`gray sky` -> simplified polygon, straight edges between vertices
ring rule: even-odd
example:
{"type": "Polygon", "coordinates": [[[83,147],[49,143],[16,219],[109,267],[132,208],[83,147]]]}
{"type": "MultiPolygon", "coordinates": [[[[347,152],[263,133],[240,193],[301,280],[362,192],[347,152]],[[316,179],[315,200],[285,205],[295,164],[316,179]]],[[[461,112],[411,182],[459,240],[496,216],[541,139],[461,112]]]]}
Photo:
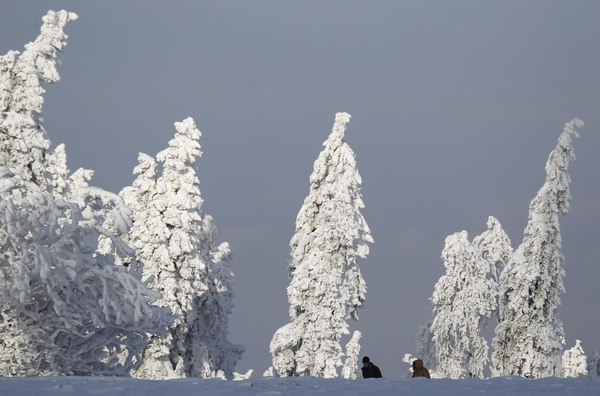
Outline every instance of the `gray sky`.
{"type": "Polygon", "coordinates": [[[288,322],[287,266],[296,215],[308,191],[308,177],[339,110],[353,115],[346,135],[363,178],[364,215],[375,238],[369,257],[359,263],[368,287],[367,302],[355,327],[363,332],[361,355],[367,353],[389,379],[403,376],[408,368],[401,360],[404,353],[415,353],[415,333],[430,317],[430,300],[435,282],[444,272],[440,256],[446,235],[465,229],[471,239],[485,230],[488,215],[497,216],[516,247],[520,244],[530,201],[544,182],[544,165],[565,123],[578,116],[587,124],[575,146],[577,159],[571,166],[573,210],[561,219],[566,278],[561,314],[570,348],[578,338],[587,354],[600,349],[600,243],[599,125],[600,121],[600,2],[596,1],[244,1],[38,1],[4,0],[0,4],[0,53],[20,49],[37,36],[42,17],[48,9],[68,9],[81,17],[66,27],[70,37],[59,71],[63,80],[48,88],[44,110],[45,125],[53,145],[66,144],[70,169],[95,169],[94,184],[114,192],[131,183],[138,152],[156,155],[174,134],[173,123],[191,115],[201,130],[204,155],[198,166],[206,212],[214,217],[220,241],[230,241],[234,252],[235,306],[230,325],[230,339],[247,347],[237,369],[242,372],[252,367],[259,376],[270,365],[269,342],[276,329],[288,322]]]}

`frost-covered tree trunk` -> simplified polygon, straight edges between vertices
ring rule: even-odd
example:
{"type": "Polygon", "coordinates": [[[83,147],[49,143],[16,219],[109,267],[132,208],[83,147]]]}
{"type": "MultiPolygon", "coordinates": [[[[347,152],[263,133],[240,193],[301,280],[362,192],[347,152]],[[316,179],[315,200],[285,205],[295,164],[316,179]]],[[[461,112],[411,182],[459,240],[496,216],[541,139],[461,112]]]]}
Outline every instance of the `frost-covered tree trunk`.
{"type": "Polygon", "coordinates": [[[111,256],[101,255],[86,245],[86,240],[97,237],[97,230],[86,225],[77,205],[59,200],[26,177],[21,177],[5,167],[0,167],[0,249],[3,253],[0,262],[0,376],[58,375],[125,375],[133,367],[146,342],[147,334],[152,334],[167,323],[167,311],[150,305],[159,295],[149,290],[121,267],[114,264],[111,256]]]}
{"type": "MultiPolygon", "coordinates": [[[[125,238],[134,250],[137,256],[143,259],[147,259],[153,255],[155,246],[166,238],[160,231],[159,224],[155,226],[151,223],[160,216],[156,208],[151,205],[151,200],[156,192],[157,166],[156,161],[153,157],[143,153],[139,153],[138,158],[138,165],[134,168],[133,174],[137,176],[132,185],[124,188],[119,194],[122,198],[126,206],[132,210],[132,225],[129,231],[125,238]],[[154,229],[155,234],[148,232],[147,226],[150,230],[154,229]]],[[[129,268],[141,278],[142,274],[143,265],[138,265],[136,261],[135,268],[129,268]]],[[[108,250],[113,246],[108,246],[103,248],[108,250]]],[[[129,265],[132,263],[123,263],[129,265]]]]}
{"type": "MultiPolygon", "coordinates": [[[[504,231],[499,221],[491,215],[487,222],[488,229],[480,235],[474,238],[473,244],[479,251],[482,258],[488,263],[489,267],[488,278],[493,281],[494,287],[493,293],[494,307],[494,317],[497,321],[499,315],[498,300],[499,291],[498,286],[499,277],[502,271],[513,252],[511,242],[508,236],[504,231]]],[[[483,327],[487,327],[487,320],[484,320],[483,327]]]]}
{"type": "Polygon", "coordinates": [[[576,345],[572,348],[564,351],[562,358],[562,364],[564,372],[564,377],[567,378],[584,376],[588,376],[587,365],[587,358],[581,346],[581,341],[576,339],[576,345]]]}
{"type": "Polygon", "coordinates": [[[482,258],[488,262],[490,267],[489,272],[489,276],[494,282],[498,282],[500,274],[511,256],[513,251],[510,239],[503,229],[499,221],[491,215],[487,222],[488,229],[480,235],[474,238],[473,243],[479,250],[482,258]]]}
{"type": "Polygon", "coordinates": [[[564,329],[556,311],[560,303],[560,295],[564,290],[562,278],[565,274],[562,266],[561,239],[558,215],[568,213],[570,202],[568,164],[575,158],[572,146],[572,136],[578,137],[576,129],[584,126],[580,120],[575,119],[565,125],[564,132],[560,135],[556,148],[552,151],[546,164],[546,181],[530,204],[529,211],[529,220],[524,232],[523,241],[511,257],[500,277],[499,293],[500,319],[493,342],[492,371],[494,376],[514,375],[535,378],[562,375],[561,360],[564,341],[564,329]]]}
{"type": "Polygon", "coordinates": [[[64,49],[68,36],[62,31],[69,21],[77,19],[77,15],[63,10],[58,12],[50,11],[44,16],[40,34],[35,41],[26,45],[23,54],[13,50],[0,57],[0,166],[21,170],[25,176],[37,184],[47,188],[51,187],[53,177],[47,163],[50,152],[50,142],[42,125],[41,117],[44,89],[41,83],[54,83],[60,79],[56,66],[59,54],[64,49]]]}
{"type": "Polygon", "coordinates": [[[59,144],[52,153],[47,153],[47,164],[51,178],[50,182],[52,191],[57,197],[65,199],[68,195],[70,191],[69,171],[67,161],[66,149],[64,144],[59,144]]]}
{"type": "Polygon", "coordinates": [[[227,340],[228,320],[232,307],[232,290],[233,275],[230,268],[231,252],[227,243],[216,246],[216,231],[211,218],[202,211],[203,200],[201,196],[195,168],[196,159],[201,155],[199,140],[201,135],[192,119],[188,118],[182,122],[174,123],[177,131],[168,148],[157,155],[158,165],[162,166],[162,173],[159,177],[156,160],[142,153],[138,159],[140,164],[134,170],[137,177],[132,186],[123,190],[121,194],[125,202],[134,210],[134,222],[127,239],[136,252],[138,261],[143,262],[143,280],[149,282],[149,286],[163,295],[158,305],[170,307],[177,317],[170,327],[168,337],[154,338],[144,352],[142,366],[133,373],[136,377],[156,379],[183,377],[201,377],[206,378],[220,376],[232,377],[234,367],[243,352],[243,347],[232,344],[227,340]]]}
{"type": "Polygon", "coordinates": [[[346,346],[346,355],[343,368],[342,368],[341,377],[347,379],[356,379],[357,375],[358,358],[359,356],[361,347],[359,342],[362,335],[359,331],[355,331],[352,337],[346,346]]]}
{"type": "Polygon", "coordinates": [[[481,253],[468,239],[467,231],[462,231],[447,237],[442,255],[446,272],[436,284],[432,298],[433,318],[427,328],[421,331],[419,343],[419,353],[428,361],[428,365],[437,377],[452,378],[482,378],[485,365],[488,360],[488,346],[486,341],[480,334],[480,325],[492,315],[495,307],[495,283],[486,277],[489,271],[489,263],[481,257],[481,253]]]}
{"type": "Polygon", "coordinates": [[[296,219],[296,231],[291,241],[291,261],[289,266],[290,284],[287,290],[292,322],[276,331],[270,345],[274,367],[280,376],[301,376],[306,375],[329,378],[336,377],[344,355],[340,342],[343,335],[349,334],[347,319],[358,319],[357,309],[362,306],[365,298],[366,286],[357,264],[357,257],[365,258],[369,251],[367,243],[373,241],[368,226],[360,211],[364,206],[360,192],[361,179],[356,167],[354,152],[344,141],[344,134],[351,115],[344,113],[337,113],[332,133],[324,143],[325,147],[314,164],[314,170],[310,178],[310,191],[296,219]]]}

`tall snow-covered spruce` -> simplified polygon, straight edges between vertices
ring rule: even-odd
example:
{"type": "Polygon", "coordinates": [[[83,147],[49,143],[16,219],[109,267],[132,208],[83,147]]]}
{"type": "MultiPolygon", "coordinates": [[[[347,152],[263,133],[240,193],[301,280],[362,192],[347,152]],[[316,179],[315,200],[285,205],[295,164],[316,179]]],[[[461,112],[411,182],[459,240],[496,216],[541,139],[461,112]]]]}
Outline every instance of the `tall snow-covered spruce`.
{"type": "MultiPolygon", "coordinates": [[[[130,224],[118,211],[124,207],[116,195],[75,181],[76,175],[69,177],[64,145],[51,150],[50,143],[42,124],[43,84],[59,81],[56,65],[67,38],[63,31],[67,22],[76,19],[78,15],[64,11],[50,11],[44,16],[40,36],[21,54],[13,50],[0,58],[0,242],[3,254],[0,264],[0,375],[36,375],[101,374],[124,375],[133,367],[150,334],[165,326],[168,310],[150,305],[160,295],[148,289],[121,266],[115,265],[114,257],[97,251],[97,241],[102,237],[110,238],[116,250],[126,255],[125,246],[115,232],[125,232],[130,224]],[[103,226],[110,217],[110,230],[103,226]]],[[[79,170],[80,175],[91,177],[91,171],[79,170]]]]}
{"type": "MultiPolygon", "coordinates": [[[[373,242],[368,226],[360,211],[364,206],[360,192],[361,178],[357,170],[354,153],[344,140],[346,126],[350,119],[350,114],[337,112],[332,132],[324,143],[325,147],[314,164],[314,169],[310,179],[310,191],[296,219],[296,231],[291,241],[291,261],[289,265],[290,284],[287,290],[290,309],[291,322],[275,332],[270,345],[274,368],[279,376],[312,376],[330,378],[338,376],[343,357],[355,356],[359,351],[358,339],[360,334],[355,334],[346,354],[342,350],[340,342],[343,336],[349,333],[347,319],[358,319],[358,310],[365,300],[366,286],[357,264],[357,257],[365,258],[369,251],[368,242],[373,242]]],[[[351,370],[346,370],[345,375],[352,376],[351,370]]]]}
{"type": "Polygon", "coordinates": [[[44,101],[42,83],[55,83],[60,79],[56,66],[59,60],[59,55],[66,45],[67,35],[62,31],[68,22],[77,19],[76,14],[62,10],[58,12],[50,11],[44,16],[40,34],[35,41],[27,44],[23,53],[16,51],[9,51],[6,55],[0,56],[0,165],[13,169],[20,168],[25,176],[40,186],[50,187],[52,178],[48,164],[49,156],[51,156],[50,143],[42,124],[41,114],[44,101]]]}
{"type": "Polygon", "coordinates": [[[57,68],[61,51],[65,48],[68,37],[63,30],[67,23],[78,18],[76,14],[62,10],[57,12],[51,10],[44,16],[40,34],[35,41],[26,45],[23,54],[13,50],[0,58],[0,166],[4,166],[18,172],[25,178],[54,194],[56,198],[77,204],[87,224],[96,228],[99,234],[100,243],[99,250],[103,253],[112,253],[117,261],[127,260],[132,253],[119,237],[128,231],[130,213],[117,195],[87,184],[94,172],[90,170],[80,169],[69,176],[65,146],[61,144],[53,149],[43,125],[42,112],[45,90],[43,85],[58,82],[60,78],[57,68]],[[111,244],[110,249],[103,247],[111,244]]]}
{"type": "Polygon", "coordinates": [[[202,211],[203,200],[201,196],[195,162],[202,155],[199,140],[201,135],[192,118],[180,122],[175,123],[176,133],[168,148],[159,153],[156,160],[149,155],[139,154],[139,164],[134,171],[137,177],[132,186],[125,188],[121,193],[126,203],[134,212],[133,226],[127,240],[136,252],[138,261],[143,263],[143,281],[149,281],[149,286],[163,295],[158,305],[170,307],[176,317],[167,337],[155,337],[144,352],[142,366],[133,373],[136,377],[154,379],[193,377],[232,377],[234,367],[243,352],[243,347],[232,344],[227,340],[228,319],[232,308],[232,291],[233,275],[230,268],[231,252],[227,243],[215,245],[216,230],[211,217],[202,211]]]}
{"type": "Polygon", "coordinates": [[[570,206],[570,199],[568,167],[571,160],[575,158],[572,145],[572,137],[578,137],[577,128],[584,126],[582,121],[575,119],[566,124],[555,149],[551,152],[545,167],[547,179],[529,206],[529,220],[524,232],[523,241],[511,257],[500,277],[499,294],[499,322],[493,342],[492,371],[493,376],[515,375],[536,378],[562,375],[562,366],[561,361],[564,342],[564,332],[562,323],[557,314],[561,294],[564,290],[562,278],[564,274],[559,221],[559,214],[566,214],[570,206]]]}
{"type": "Polygon", "coordinates": [[[482,378],[485,365],[488,360],[488,344],[479,332],[482,324],[490,318],[496,306],[496,283],[488,278],[489,264],[482,256],[478,248],[468,240],[467,231],[462,231],[447,237],[442,255],[446,272],[436,284],[432,298],[433,318],[420,332],[417,341],[420,355],[426,360],[433,376],[444,378],[482,378]]]}

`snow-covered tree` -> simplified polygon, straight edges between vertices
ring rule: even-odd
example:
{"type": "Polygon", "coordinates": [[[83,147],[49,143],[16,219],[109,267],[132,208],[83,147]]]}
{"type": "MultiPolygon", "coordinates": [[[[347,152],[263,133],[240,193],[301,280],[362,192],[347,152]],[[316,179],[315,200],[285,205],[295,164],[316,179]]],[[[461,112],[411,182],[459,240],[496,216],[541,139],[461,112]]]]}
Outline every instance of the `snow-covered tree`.
{"type": "Polygon", "coordinates": [[[487,222],[488,229],[480,235],[474,238],[473,243],[479,250],[482,258],[488,262],[490,267],[489,271],[489,275],[492,280],[497,283],[500,275],[502,271],[509,259],[513,251],[510,239],[503,229],[499,221],[491,215],[487,222]]]}
{"type": "Polygon", "coordinates": [[[40,34],[35,41],[26,45],[23,53],[12,51],[0,58],[0,166],[5,166],[11,169],[19,169],[19,173],[40,186],[51,191],[59,199],[79,204],[86,221],[94,224],[100,234],[100,245],[99,250],[103,253],[110,251],[120,263],[130,261],[132,252],[118,237],[128,232],[129,220],[130,214],[117,195],[86,184],[94,172],[81,169],[69,177],[65,147],[61,144],[53,150],[43,125],[41,116],[45,90],[42,84],[58,82],[60,78],[56,66],[59,61],[59,55],[66,45],[67,35],[62,31],[68,22],[77,19],[77,15],[63,10],[58,12],[50,11],[44,16],[40,34]]]}
{"type": "Polygon", "coordinates": [[[146,344],[147,334],[166,327],[168,311],[149,305],[160,295],[148,289],[122,267],[114,264],[111,256],[99,254],[86,245],[86,239],[98,237],[97,230],[86,225],[77,205],[56,199],[53,195],[32,181],[27,173],[22,176],[5,167],[0,167],[0,248],[3,253],[0,259],[0,376],[127,374],[139,359],[139,354],[146,344]]]}
{"type": "Polygon", "coordinates": [[[589,358],[587,365],[588,376],[592,379],[596,379],[600,377],[600,351],[595,351],[593,355],[589,358]]]}
{"type": "Polygon", "coordinates": [[[133,373],[137,377],[155,379],[185,377],[232,377],[234,367],[243,352],[243,347],[232,344],[227,340],[228,319],[232,308],[232,290],[233,275],[230,268],[231,252],[227,243],[216,246],[216,230],[211,217],[202,211],[203,200],[200,193],[198,176],[195,169],[196,161],[201,155],[199,140],[201,134],[192,119],[188,118],[182,122],[175,123],[176,133],[168,148],[159,153],[156,162],[151,156],[140,154],[139,164],[134,171],[137,177],[132,186],[123,190],[121,194],[126,202],[134,211],[132,228],[126,239],[136,251],[138,261],[143,262],[143,280],[149,282],[149,286],[163,295],[158,305],[170,307],[176,317],[168,336],[154,338],[143,354],[143,365],[133,373]],[[162,169],[160,176],[156,165],[162,169]]]}
{"type": "Polygon", "coordinates": [[[337,376],[344,354],[340,343],[342,336],[349,333],[347,319],[358,319],[357,310],[365,301],[366,286],[357,264],[357,257],[365,258],[369,251],[367,243],[373,241],[367,224],[360,211],[364,206],[360,192],[361,178],[357,170],[354,153],[344,140],[346,126],[350,119],[350,114],[337,112],[332,133],[324,143],[325,147],[314,164],[314,169],[310,179],[310,191],[296,219],[296,231],[291,241],[291,261],[289,265],[290,284],[287,290],[290,309],[291,322],[275,332],[270,347],[274,367],[279,376],[301,376],[306,375],[329,378],[337,376]]]}
{"type": "Polygon", "coordinates": [[[482,258],[480,251],[469,241],[467,232],[463,231],[447,236],[442,256],[446,272],[436,284],[432,298],[433,318],[426,328],[421,331],[418,343],[419,354],[426,359],[431,370],[437,377],[452,378],[482,378],[485,365],[488,360],[488,346],[486,340],[480,335],[480,325],[492,316],[495,306],[495,282],[487,277],[489,270],[489,263],[482,258]]]}
{"type": "MultiPolygon", "coordinates": [[[[483,260],[487,262],[489,266],[488,278],[492,280],[494,285],[493,296],[494,312],[493,316],[497,321],[499,316],[498,299],[499,292],[498,287],[499,276],[511,256],[513,251],[510,239],[503,229],[499,221],[491,215],[487,222],[488,229],[480,235],[474,238],[473,243],[478,250],[483,260]]],[[[487,319],[484,319],[483,328],[487,327],[487,319]]]]}
{"type": "Polygon", "coordinates": [[[60,144],[51,152],[47,153],[47,167],[49,170],[51,181],[50,179],[51,190],[56,196],[64,199],[68,197],[70,191],[69,168],[68,170],[66,149],[64,144],[60,144]]]}
{"type": "Polygon", "coordinates": [[[566,124],[555,149],[551,152],[545,167],[547,179],[529,206],[529,220],[524,232],[523,241],[511,257],[500,277],[499,288],[499,323],[493,340],[492,371],[494,376],[514,375],[535,378],[562,375],[561,362],[564,340],[564,332],[562,323],[557,314],[557,309],[560,303],[560,295],[564,290],[562,278],[564,274],[559,221],[559,214],[567,214],[570,204],[568,165],[574,158],[572,138],[579,136],[576,129],[584,126],[580,120],[575,119],[566,124]]]}
{"type": "Polygon", "coordinates": [[[25,175],[37,184],[47,188],[51,187],[53,178],[47,165],[50,148],[50,142],[43,127],[41,117],[44,89],[41,83],[54,83],[60,79],[56,66],[60,52],[64,49],[68,36],[62,31],[68,22],[77,19],[77,15],[63,10],[58,12],[50,11],[44,16],[40,34],[35,41],[25,45],[25,52],[10,51],[5,55],[0,57],[0,165],[13,169],[18,168],[22,169],[25,175]]]}
{"type": "MultiPolygon", "coordinates": [[[[157,209],[151,205],[151,200],[156,193],[157,166],[156,161],[152,156],[143,153],[139,153],[138,158],[138,165],[134,168],[133,173],[136,177],[132,185],[124,188],[119,194],[123,200],[126,206],[132,210],[132,226],[125,238],[134,250],[136,255],[146,259],[152,256],[157,243],[166,240],[167,237],[161,233],[164,227],[162,223],[151,224],[153,221],[159,218],[159,213],[157,209]],[[154,229],[154,233],[147,232],[154,229]]],[[[142,267],[135,262],[135,268],[130,268],[131,271],[137,273],[139,277],[142,277],[142,267]]],[[[112,246],[108,243],[107,246],[102,246],[106,250],[111,250],[112,246]]],[[[125,263],[125,265],[130,266],[130,262],[125,263]]]]}
{"type": "Polygon", "coordinates": [[[572,348],[564,351],[562,358],[562,364],[564,372],[564,377],[567,378],[584,376],[588,376],[587,365],[587,358],[581,346],[581,341],[576,339],[576,345],[572,348]]]}
{"type": "Polygon", "coordinates": [[[354,331],[354,332],[352,337],[346,346],[346,355],[343,367],[342,368],[341,377],[347,379],[356,379],[357,375],[357,371],[358,359],[360,352],[360,344],[359,342],[362,335],[360,331],[354,331]]]}
{"type": "Polygon", "coordinates": [[[133,270],[138,269],[135,259],[135,252],[124,242],[123,238],[129,231],[132,225],[132,210],[126,206],[122,198],[116,194],[88,184],[92,177],[94,172],[91,170],[80,168],[69,177],[65,188],[60,195],[63,199],[76,204],[80,207],[84,222],[98,231],[99,236],[97,241],[90,241],[90,244],[94,244],[99,253],[113,255],[116,264],[128,266],[133,263],[129,269],[133,270]]]}
{"type": "Polygon", "coordinates": [[[98,240],[110,239],[115,257],[131,255],[132,251],[118,237],[129,229],[128,212],[118,196],[86,184],[93,172],[81,170],[69,176],[64,144],[52,150],[41,118],[44,88],[42,84],[58,82],[59,76],[56,68],[59,53],[64,49],[67,37],[62,30],[69,21],[77,19],[77,15],[66,11],[50,11],[44,16],[40,34],[35,41],[26,45],[23,53],[12,51],[0,58],[0,163],[3,187],[0,208],[0,226],[4,229],[0,238],[5,254],[0,262],[0,294],[2,303],[0,317],[0,338],[4,359],[0,365],[0,375],[94,374],[125,374],[136,365],[148,334],[153,334],[167,322],[160,319],[168,310],[155,308],[149,304],[159,296],[115,264],[113,258],[98,251],[98,240]]]}

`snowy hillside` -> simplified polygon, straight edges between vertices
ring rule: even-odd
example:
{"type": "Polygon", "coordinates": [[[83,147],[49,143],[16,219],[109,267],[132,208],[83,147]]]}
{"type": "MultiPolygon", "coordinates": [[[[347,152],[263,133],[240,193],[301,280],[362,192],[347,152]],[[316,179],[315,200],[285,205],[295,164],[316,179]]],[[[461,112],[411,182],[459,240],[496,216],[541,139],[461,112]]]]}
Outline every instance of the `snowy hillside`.
{"type": "Polygon", "coordinates": [[[574,394],[581,395],[600,395],[600,382],[587,379],[565,379],[551,378],[536,380],[529,380],[517,377],[499,377],[486,380],[411,379],[391,380],[381,379],[355,380],[333,379],[321,379],[312,377],[286,378],[271,377],[238,381],[224,381],[216,379],[184,379],[164,381],[141,380],[128,378],[90,377],[35,377],[31,378],[0,378],[0,395],[122,395],[133,396],[154,394],[163,396],[176,395],[308,395],[314,394],[363,395],[368,393],[382,395],[414,394],[429,395],[482,395],[490,396],[521,395],[557,395],[574,394]]]}

